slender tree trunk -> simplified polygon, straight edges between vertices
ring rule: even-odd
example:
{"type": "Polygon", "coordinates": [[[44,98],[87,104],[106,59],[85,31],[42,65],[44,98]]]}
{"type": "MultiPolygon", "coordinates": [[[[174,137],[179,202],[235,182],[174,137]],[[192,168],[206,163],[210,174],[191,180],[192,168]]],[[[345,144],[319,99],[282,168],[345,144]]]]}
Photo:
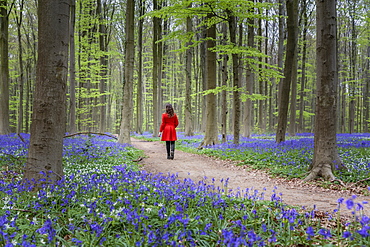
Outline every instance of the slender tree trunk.
{"type": "MultiPolygon", "coordinates": [[[[139,18],[138,23],[138,76],[137,88],[136,103],[136,114],[137,118],[136,127],[136,131],[139,135],[143,133],[143,80],[143,24],[144,20],[139,18]]],[[[143,16],[145,11],[145,1],[143,4],[143,1],[139,1],[139,6],[140,16],[143,16]]]]}
{"type": "Polygon", "coordinates": [[[298,14],[297,12],[298,8],[298,0],[287,0],[287,13],[288,17],[287,22],[288,35],[287,40],[287,48],[285,61],[284,68],[284,77],[283,82],[280,89],[281,89],[279,102],[278,125],[276,135],[276,142],[279,143],[285,141],[286,128],[287,124],[288,115],[289,99],[290,90],[292,78],[292,69],[289,68],[294,62],[295,55],[296,51],[297,41],[297,36],[298,14]]]}
{"type": "Polygon", "coordinates": [[[350,52],[350,78],[351,82],[349,84],[349,89],[350,93],[349,98],[349,109],[348,107],[349,114],[348,112],[349,118],[349,130],[350,134],[355,132],[355,128],[356,120],[355,122],[356,106],[356,78],[357,56],[357,33],[355,21],[355,12],[356,0],[352,0],[351,2],[350,0],[350,5],[349,9],[351,25],[351,29],[350,52]]]}
{"type": "Polygon", "coordinates": [[[106,8],[106,3],[102,4],[100,0],[98,0],[97,3],[98,7],[97,8],[97,14],[99,17],[99,49],[102,54],[100,56],[100,67],[101,65],[100,75],[101,77],[99,85],[100,96],[99,99],[100,108],[99,123],[99,131],[102,133],[107,130],[106,121],[107,123],[106,110],[107,98],[105,94],[107,85],[108,65],[108,57],[107,53],[108,51],[107,26],[103,23],[106,19],[104,12],[106,8]]]}
{"type": "MultiPolygon", "coordinates": [[[[153,71],[152,69],[153,76],[152,80],[153,80],[152,84],[153,94],[153,136],[156,136],[158,132],[159,126],[159,118],[158,111],[159,113],[158,98],[158,87],[159,83],[158,76],[158,64],[158,45],[157,43],[159,35],[159,27],[160,23],[159,22],[159,18],[155,17],[153,17],[153,40],[152,44],[153,50],[153,71]]],[[[158,5],[157,0],[153,0],[153,8],[154,10],[158,10],[158,5]]]]}
{"type": "MultiPolygon", "coordinates": [[[[261,99],[256,102],[258,102],[258,106],[257,115],[259,132],[263,134],[265,130],[264,127],[265,115],[264,117],[265,109],[265,100],[261,99]]],[[[264,88],[264,81],[262,78],[261,73],[258,73],[258,80],[257,78],[258,84],[258,91],[261,96],[265,95],[264,88]]],[[[258,37],[262,37],[262,20],[260,17],[258,20],[258,24],[257,35],[258,37]]],[[[258,60],[259,60],[258,70],[261,71],[263,70],[262,62],[263,58],[259,56],[258,60]]],[[[262,44],[263,43],[261,38],[259,39],[258,40],[258,50],[262,52],[263,47],[262,44]]],[[[262,10],[258,9],[258,14],[262,15],[262,10]]],[[[259,0],[260,4],[263,0],[259,0]]]]}
{"type": "MultiPolygon", "coordinates": [[[[201,146],[213,145],[218,143],[217,125],[216,96],[213,92],[206,95],[206,115],[207,113],[206,120],[206,127],[205,136],[201,146]]],[[[212,50],[216,45],[216,26],[212,24],[207,30],[207,46],[206,55],[207,63],[206,61],[207,68],[206,72],[207,78],[207,90],[216,88],[216,73],[215,73],[217,66],[217,62],[216,53],[212,50]]]]}
{"type": "MultiPolygon", "coordinates": [[[[363,102],[364,108],[364,133],[369,132],[370,112],[369,102],[370,98],[369,92],[370,86],[370,60],[368,59],[367,58],[366,65],[366,75],[364,85],[364,94],[363,98],[364,104],[363,102]]],[[[370,47],[368,44],[367,51],[367,57],[370,57],[370,47]]],[[[369,40],[370,42],[370,37],[369,40]]]]}
{"type": "Polygon", "coordinates": [[[19,82],[19,91],[18,112],[18,118],[17,129],[17,133],[22,133],[23,131],[23,119],[24,113],[23,108],[24,86],[24,73],[23,58],[23,54],[22,37],[21,30],[23,18],[23,12],[24,0],[21,0],[19,4],[19,11],[16,15],[17,28],[18,46],[19,54],[18,56],[20,73],[19,82]]]}
{"type": "MultiPolygon", "coordinates": [[[[244,136],[248,138],[250,138],[252,134],[253,122],[253,103],[252,101],[249,97],[246,101],[245,106],[244,130],[244,136]]],[[[251,65],[247,63],[246,76],[246,88],[248,96],[253,94],[254,78],[254,73],[251,65]]],[[[248,37],[247,44],[249,48],[253,49],[255,45],[254,36],[255,38],[254,25],[255,23],[254,18],[249,18],[248,21],[248,37]]],[[[250,14],[254,14],[254,9],[250,9],[250,14]]],[[[249,57],[250,60],[253,57],[249,57]]]]}
{"type": "MultiPolygon", "coordinates": [[[[297,74],[298,62],[297,64],[298,58],[297,60],[298,54],[298,45],[296,45],[296,50],[291,69],[292,70],[291,81],[292,88],[291,89],[291,94],[290,113],[290,114],[289,135],[294,136],[296,135],[296,119],[297,99],[297,74]]],[[[298,34],[298,30],[297,29],[297,32],[298,34]]],[[[298,29],[298,25],[297,28],[298,29]]]]}
{"type": "MultiPolygon", "coordinates": [[[[188,48],[185,55],[186,63],[185,73],[186,77],[185,99],[185,136],[192,136],[194,135],[193,131],[192,110],[191,94],[192,82],[192,69],[191,71],[192,65],[193,51],[191,38],[187,43],[186,45],[188,48]]],[[[193,25],[191,17],[187,17],[186,24],[187,33],[189,33],[193,32],[193,25]]]]}
{"type": "Polygon", "coordinates": [[[31,132],[30,143],[24,177],[25,181],[30,181],[37,182],[47,177],[52,181],[60,180],[63,175],[62,157],[63,149],[63,139],[66,129],[66,96],[68,65],[69,25],[69,0],[38,0],[38,40],[39,41],[38,50],[37,77],[35,91],[33,114],[31,128],[31,132]]]}
{"type": "Polygon", "coordinates": [[[341,164],[337,149],[336,136],[337,85],[338,81],[337,60],[337,39],[336,8],[336,0],[325,0],[327,1],[316,0],[316,9],[317,15],[316,20],[317,26],[316,30],[317,40],[316,50],[317,58],[317,86],[316,107],[315,126],[314,149],[314,155],[310,173],[305,179],[306,182],[319,176],[327,180],[335,178],[333,174],[334,166],[341,164]]]}
{"type": "Polygon", "coordinates": [[[12,131],[10,129],[9,116],[9,71],[8,48],[8,25],[9,25],[7,9],[7,0],[0,0],[0,60],[0,118],[0,135],[8,134],[12,131]]]}
{"type": "MultiPolygon", "coordinates": [[[[239,57],[237,53],[233,53],[232,56],[232,61],[233,65],[232,69],[233,73],[233,108],[234,112],[233,117],[234,122],[233,123],[233,132],[234,138],[233,143],[235,144],[239,144],[240,134],[240,116],[241,112],[240,107],[241,109],[240,102],[240,95],[239,91],[240,87],[239,76],[239,57]]],[[[237,46],[236,37],[237,27],[236,18],[233,13],[230,10],[228,13],[229,15],[228,24],[229,22],[230,42],[235,46],[237,46]]]]}
{"type": "Polygon", "coordinates": [[[299,103],[299,132],[304,132],[305,128],[304,114],[305,108],[305,97],[306,75],[306,69],[307,47],[307,37],[308,21],[307,8],[307,4],[306,0],[303,0],[302,6],[303,16],[303,22],[302,43],[302,66],[301,81],[299,97],[300,98],[299,103]]]}
{"type": "MultiPolygon", "coordinates": [[[[222,143],[225,143],[227,140],[227,93],[224,89],[221,93],[221,116],[222,136],[222,143]]],[[[221,73],[222,86],[227,86],[228,76],[228,69],[227,71],[228,63],[228,55],[223,53],[222,58],[222,75],[221,73]]],[[[222,43],[224,45],[226,45],[227,39],[228,38],[227,31],[227,25],[226,23],[222,23],[222,32],[223,36],[222,43]]]]}
{"type": "Polygon", "coordinates": [[[131,143],[130,137],[132,114],[132,100],[133,98],[132,93],[133,81],[134,59],[134,53],[135,49],[134,38],[135,38],[134,31],[135,26],[134,23],[134,11],[135,4],[134,0],[128,0],[126,7],[126,24],[125,31],[126,35],[125,58],[125,67],[124,74],[125,78],[123,99],[122,110],[122,120],[120,129],[120,133],[118,141],[120,143],[131,143]]]}
{"type": "Polygon", "coordinates": [[[69,118],[69,131],[70,133],[74,133],[77,131],[76,126],[76,70],[75,65],[76,67],[75,56],[75,40],[74,36],[75,28],[75,8],[76,10],[75,0],[71,0],[70,11],[70,47],[69,66],[70,75],[69,79],[70,85],[69,84],[70,90],[70,97],[69,118]]]}

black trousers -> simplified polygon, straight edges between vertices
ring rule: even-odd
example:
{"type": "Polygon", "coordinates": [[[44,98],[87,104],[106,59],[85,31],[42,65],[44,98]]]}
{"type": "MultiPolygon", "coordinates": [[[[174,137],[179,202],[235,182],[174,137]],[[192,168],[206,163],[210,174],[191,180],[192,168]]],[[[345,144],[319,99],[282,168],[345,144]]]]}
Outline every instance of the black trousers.
{"type": "Polygon", "coordinates": [[[171,151],[174,152],[175,148],[175,141],[166,141],[166,145],[167,155],[170,156],[171,151]]]}

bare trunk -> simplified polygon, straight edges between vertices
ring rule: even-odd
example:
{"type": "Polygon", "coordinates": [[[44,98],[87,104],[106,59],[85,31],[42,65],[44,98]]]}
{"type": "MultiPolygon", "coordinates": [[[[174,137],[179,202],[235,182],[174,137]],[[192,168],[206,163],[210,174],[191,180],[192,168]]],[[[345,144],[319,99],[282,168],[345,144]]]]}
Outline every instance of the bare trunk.
{"type": "Polygon", "coordinates": [[[75,41],[74,37],[75,25],[75,0],[71,0],[70,13],[70,31],[70,50],[69,65],[70,77],[69,79],[70,83],[69,88],[70,86],[70,97],[69,118],[69,131],[70,133],[74,133],[77,131],[76,126],[76,83],[75,79],[76,75],[75,64],[75,41]]]}
{"type": "MultiPolygon", "coordinates": [[[[234,138],[233,143],[235,144],[239,144],[240,134],[240,95],[239,91],[240,87],[239,76],[239,58],[238,54],[234,53],[232,55],[232,61],[233,65],[232,69],[233,73],[233,108],[234,112],[233,117],[234,122],[233,125],[233,134],[234,138]]],[[[236,18],[232,12],[230,10],[229,14],[229,18],[228,22],[229,24],[230,40],[231,44],[237,46],[236,37],[237,28],[236,18]]]]}
{"type": "MultiPolygon", "coordinates": [[[[188,48],[186,52],[186,67],[185,71],[186,77],[185,100],[185,132],[185,136],[192,136],[194,135],[193,131],[192,110],[191,94],[192,82],[192,69],[191,71],[192,65],[193,49],[194,48],[190,47],[193,43],[192,44],[191,38],[187,43],[188,48]]],[[[187,21],[187,33],[193,32],[193,25],[192,21],[190,17],[188,17],[186,21],[187,21]]]]}
{"type": "MultiPolygon", "coordinates": [[[[253,107],[253,103],[251,99],[250,98],[246,100],[245,107],[244,129],[244,136],[248,138],[250,138],[252,134],[253,122],[253,112],[252,114],[253,107]]],[[[253,94],[254,78],[254,73],[251,65],[247,64],[246,77],[246,88],[248,96],[253,94]]],[[[254,48],[254,39],[255,35],[254,30],[254,18],[249,18],[248,21],[248,37],[247,44],[249,48],[254,48]]],[[[250,10],[251,14],[254,14],[254,9],[250,10]]]]}
{"type": "Polygon", "coordinates": [[[342,165],[337,151],[336,136],[337,85],[338,81],[337,61],[336,6],[336,0],[328,0],[326,1],[316,1],[317,21],[317,27],[316,31],[317,37],[316,52],[317,58],[317,86],[316,107],[315,126],[314,149],[314,154],[312,166],[309,175],[304,179],[306,181],[320,177],[329,180],[334,179],[333,171],[335,166],[342,165]]]}
{"type": "Polygon", "coordinates": [[[298,6],[298,0],[288,0],[286,4],[287,6],[287,13],[288,17],[287,24],[288,33],[287,42],[287,48],[285,61],[284,68],[284,77],[283,82],[280,89],[281,89],[279,102],[278,121],[278,125],[276,135],[276,142],[279,143],[285,141],[285,137],[288,117],[289,99],[292,77],[292,69],[289,68],[294,62],[295,54],[296,52],[297,40],[298,12],[297,14],[298,6]]]}
{"type": "Polygon", "coordinates": [[[120,143],[131,143],[130,137],[132,114],[132,100],[133,98],[132,93],[133,81],[134,59],[134,52],[135,48],[134,39],[134,8],[135,4],[134,0],[128,0],[126,7],[126,25],[125,29],[126,35],[125,63],[124,77],[125,75],[124,91],[122,109],[122,120],[120,129],[120,133],[118,141],[120,143]]]}
{"type": "Polygon", "coordinates": [[[63,147],[63,138],[65,134],[66,126],[66,94],[68,65],[69,23],[69,0],[64,1],[56,0],[39,0],[38,13],[39,20],[38,21],[39,39],[38,52],[37,75],[31,131],[30,143],[24,177],[25,180],[33,180],[36,182],[44,178],[43,173],[52,181],[60,180],[63,175],[62,157],[63,147]]]}
{"type": "Polygon", "coordinates": [[[1,0],[0,3],[0,19],[0,81],[0,135],[8,134],[12,131],[10,129],[9,116],[9,70],[8,49],[8,24],[9,26],[7,8],[6,9],[7,4],[7,0],[1,0]]]}
{"type": "Polygon", "coordinates": [[[22,133],[23,131],[23,119],[24,113],[23,109],[24,85],[24,73],[23,58],[22,37],[21,31],[22,23],[23,10],[24,0],[23,0],[18,4],[20,4],[19,8],[19,12],[16,17],[17,27],[18,46],[19,54],[18,58],[19,62],[20,75],[19,80],[19,92],[18,111],[17,132],[18,133],[22,133]]]}
{"type": "MultiPolygon", "coordinates": [[[[201,146],[213,145],[218,143],[217,125],[216,96],[214,93],[206,94],[206,127],[205,136],[201,146]]],[[[216,53],[211,50],[216,46],[216,27],[217,26],[213,25],[207,29],[207,38],[210,38],[205,42],[207,42],[206,59],[207,68],[206,72],[207,78],[207,90],[216,88],[216,73],[215,73],[217,65],[216,60],[216,53]]]]}
{"type": "MultiPolygon", "coordinates": [[[[370,94],[369,96],[370,80],[370,63],[369,58],[366,63],[366,77],[365,77],[363,99],[364,103],[364,132],[369,132],[370,110],[369,103],[370,103],[369,100],[370,94]]],[[[368,46],[367,49],[367,57],[370,57],[370,46],[368,46]]]]}
{"type": "MultiPolygon", "coordinates": [[[[143,52],[143,24],[144,20],[143,19],[139,19],[138,30],[138,79],[137,86],[136,107],[136,117],[137,115],[136,121],[137,119],[136,126],[136,132],[140,134],[143,133],[143,104],[142,100],[143,84],[143,58],[142,60],[143,52]]],[[[139,1],[139,4],[140,16],[143,16],[144,14],[145,9],[143,1],[139,1]]]]}
{"type": "MultiPolygon", "coordinates": [[[[222,143],[225,143],[227,140],[227,93],[224,89],[221,93],[221,117],[222,137],[222,143]]],[[[222,86],[227,86],[228,74],[227,66],[228,62],[228,55],[223,53],[222,58],[222,65],[221,74],[222,86]]],[[[226,44],[227,40],[227,27],[226,23],[222,23],[222,31],[223,37],[222,44],[226,44]]]]}

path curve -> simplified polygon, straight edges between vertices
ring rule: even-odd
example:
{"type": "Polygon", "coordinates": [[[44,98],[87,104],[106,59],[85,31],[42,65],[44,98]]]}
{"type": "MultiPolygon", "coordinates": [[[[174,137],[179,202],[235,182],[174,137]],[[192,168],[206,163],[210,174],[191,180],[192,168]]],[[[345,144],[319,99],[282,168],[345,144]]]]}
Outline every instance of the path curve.
{"type": "MultiPolygon", "coordinates": [[[[131,138],[132,144],[137,149],[143,150],[146,157],[139,163],[143,165],[143,170],[155,174],[159,173],[168,174],[177,174],[179,179],[190,178],[195,182],[203,180],[206,176],[208,182],[212,182],[213,177],[217,186],[222,186],[221,180],[229,179],[229,181],[227,189],[235,192],[239,189],[243,191],[247,189],[254,191],[264,192],[264,198],[270,200],[272,194],[276,193],[281,194],[283,202],[289,205],[304,207],[311,210],[316,204],[316,210],[332,213],[337,207],[337,200],[342,197],[346,199],[352,196],[348,191],[339,191],[321,188],[298,180],[290,182],[284,179],[279,179],[273,178],[262,171],[251,169],[241,166],[236,166],[231,162],[219,160],[202,155],[187,153],[177,150],[176,149],[174,161],[166,159],[165,143],[157,141],[151,142],[131,138]]],[[[370,197],[362,196],[358,196],[355,201],[362,203],[364,200],[370,202],[370,197]]],[[[341,210],[341,215],[351,215],[351,212],[342,205],[341,210]]],[[[370,204],[364,206],[364,214],[370,215],[370,204]]]]}

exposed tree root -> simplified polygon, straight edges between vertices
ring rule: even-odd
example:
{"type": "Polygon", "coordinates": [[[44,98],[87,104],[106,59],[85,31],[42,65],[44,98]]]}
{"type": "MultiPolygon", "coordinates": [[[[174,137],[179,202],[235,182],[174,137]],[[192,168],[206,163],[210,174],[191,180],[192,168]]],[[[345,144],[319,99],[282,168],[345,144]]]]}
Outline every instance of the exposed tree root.
{"type": "Polygon", "coordinates": [[[332,172],[331,168],[331,164],[325,163],[324,165],[323,163],[315,166],[313,168],[310,172],[310,173],[303,181],[305,182],[316,179],[316,178],[321,177],[325,179],[326,180],[334,180],[336,179],[332,172]]]}

